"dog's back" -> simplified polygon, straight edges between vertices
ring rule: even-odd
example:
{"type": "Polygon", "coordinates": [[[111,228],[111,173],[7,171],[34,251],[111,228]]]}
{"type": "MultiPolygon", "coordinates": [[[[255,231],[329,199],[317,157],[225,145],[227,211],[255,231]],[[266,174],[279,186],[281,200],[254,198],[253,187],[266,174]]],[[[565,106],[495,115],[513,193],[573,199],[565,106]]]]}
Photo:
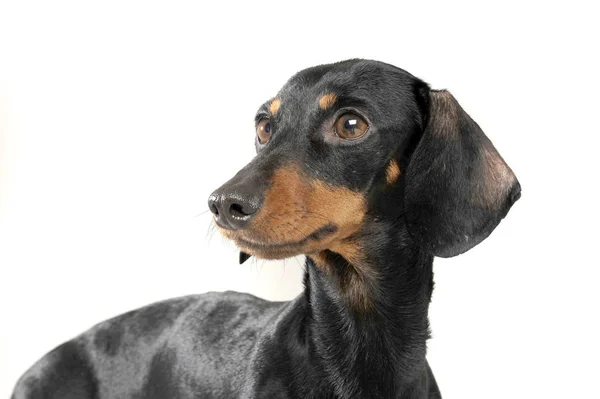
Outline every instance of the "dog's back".
{"type": "Polygon", "coordinates": [[[263,327],[283,305],[279,303],[265,301],[250,295],[231,292],[189,296],[156,303],[103,322],[72,340],[61,345],[46,355],[21,377],[14,392],[13,399],[128,398],[177,398],[209,396],[214,397],[227,397],[228,393],[239,392],[242,386],[248,360],[253,356],[253,349],[263,327]],[[196,380],[198,375],[202,375],[202,381],[196,380]]]}

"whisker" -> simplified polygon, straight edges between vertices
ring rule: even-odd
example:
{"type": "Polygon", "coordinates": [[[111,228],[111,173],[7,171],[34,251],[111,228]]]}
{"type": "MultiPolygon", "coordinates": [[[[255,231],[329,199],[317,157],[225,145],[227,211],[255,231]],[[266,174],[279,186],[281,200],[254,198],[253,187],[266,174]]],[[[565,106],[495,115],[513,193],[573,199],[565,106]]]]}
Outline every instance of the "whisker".
{"type": "Polygon", "coordinates": [[[195,218],[201,216],[205,214],[211,210],[208,209],[206,210],[205,211],[198,214],[193,217],[195,218]]]}
{"type": "Polygon", "coordinates": [[[316,212],[310,211],[308,211],[296,210],[295,213],[301,213],[302,215],[311,217],[316,219],[317,218],[327,222],[329,221],[329,218],[328,218],[323,215],[316,212]]]}
{"type": "Polygon", "coordinates": [[[213,219],[211,221],[208,227],[207,232],[205,236],[205,241],[206,239],[209,243],[217,230],[217,227],[213,219]]]}
{"type": "Polygon", "coordinates": [[[296,256],[292,258],[297,262],[295,263],[299,264],[297,265],[302,268],[302,265],[298,259],[298,257],[296,256]]]}

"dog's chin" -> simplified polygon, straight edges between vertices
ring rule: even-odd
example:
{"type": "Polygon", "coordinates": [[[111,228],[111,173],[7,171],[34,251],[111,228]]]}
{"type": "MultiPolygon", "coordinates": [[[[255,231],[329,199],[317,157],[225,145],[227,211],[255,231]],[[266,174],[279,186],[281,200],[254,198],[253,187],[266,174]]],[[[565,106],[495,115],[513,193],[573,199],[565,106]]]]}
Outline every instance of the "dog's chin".
{"type": "Polygon", "coordinates": [[[240,232],[234,232],[219,228],[224,237],[232,240],[241,251],[256,258],[272,260],[289,258],[294,256],[308,254],[318,252],[324,249],[325,244],[338,229],[336,225],[327,224],[316,230],[307,236],[291,241],[284,242],[272,240],[258,233],[250,231],[240,232]]]}
{"type": "Polygon", "coordinates": [[[233,239],[234,243],[241,251],[246,253],[259,259],[274,260],[290,258],[298,255],[302,255],[308,252],[314,252],[314,249],[310,249],[303,245],[287,244],[281,245],[265,243],[256,243],[241,239],[233,239]]]}
{"type": "Polygon", "coordinates": [[[258,259],[273,260],[277,260],[290,258],[299,255],[304,254],[301,252],[290,250],[285,251],[283,250],[274,251],[270,250],[256,250],[238,246],[239,249],[243,252],[258,259]]]}

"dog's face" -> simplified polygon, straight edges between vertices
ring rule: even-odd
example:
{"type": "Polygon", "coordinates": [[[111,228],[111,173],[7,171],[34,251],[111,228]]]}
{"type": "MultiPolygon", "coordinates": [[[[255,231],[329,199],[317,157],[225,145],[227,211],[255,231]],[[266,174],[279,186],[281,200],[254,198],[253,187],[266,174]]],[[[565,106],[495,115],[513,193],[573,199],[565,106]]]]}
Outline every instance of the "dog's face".
{"type": "Polygon", "coordinates": [[[274,98],[262,105],[256,116],[256,140],[257,156],[235,176],[211,195],[208,203],[223,234],[234,241],[243,252],[265,259],[285,258],[300,254],[316,255],[326,249],[339,254],[352,263],[360,261],[363,234],[370,223],[386,221],[408,229],[417,244],[436,255],[450,256],[463,252],[484,239],[504,216],[520,192],[516,178],[489,141],[448,92],[431,92],[426,84],[404,71],[389,65],[372,61],[353,60],[306,69],[293,77],[274,98]]]}

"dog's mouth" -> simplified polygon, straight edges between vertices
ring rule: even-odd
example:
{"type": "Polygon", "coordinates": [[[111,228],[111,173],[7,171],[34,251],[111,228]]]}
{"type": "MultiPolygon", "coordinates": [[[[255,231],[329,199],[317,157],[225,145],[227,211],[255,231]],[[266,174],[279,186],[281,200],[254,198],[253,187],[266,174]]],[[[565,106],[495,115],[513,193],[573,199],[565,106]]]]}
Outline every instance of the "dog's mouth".
{"type": "Polygon", "coordinates": [[[261,236],[257,234],[255,235],[250,232],[240,231],[235,231],[220,229],[224,236],[232,240],[241,251],[258,258],[267,259],[282,259],[292,257],[297,255],[313,253],[322,250],[319,246],[324,240],[333,235],[338,231],[338,227],[331,224],[327,224],[315,230],[299,240],[282,242],[261,236]]]}

